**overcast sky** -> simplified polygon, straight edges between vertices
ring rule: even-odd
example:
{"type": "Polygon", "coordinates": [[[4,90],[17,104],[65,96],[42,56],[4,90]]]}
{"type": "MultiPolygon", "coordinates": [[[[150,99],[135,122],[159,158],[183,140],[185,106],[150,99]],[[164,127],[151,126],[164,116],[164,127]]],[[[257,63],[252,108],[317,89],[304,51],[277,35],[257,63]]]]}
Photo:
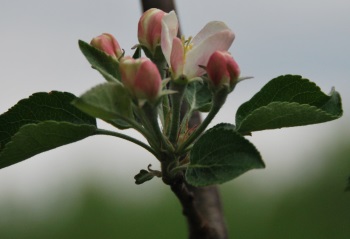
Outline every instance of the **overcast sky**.
{"type": "MultiPolygon", "coordinates": [[[[350,39],[350,2],[346,0],[267,0],[263,1],[237,0],[233,1],[215,0],[178,0],[177,7],[184,36],[194,36],[209,20],[223,20],[237,35],[230,51],[240,65],[243,75],[255,76],[253,80],[242,82],[229,98],[227,103],[212,125],[223,121],[234,123],[235,111],[240,104],[247,100],[269,80],[283,74],[300,74],[316,82],[324,92],[328,93],[333,85],[343,95],[345,114],[342,119],[321,125],[255,133],[250,139],[260,149],[268,169],[249,172],[240,179],[267,186],[277,177],[280,183],[285,183],[296,175],[312,169],[318,155],[317,148],[327,149],[335,139],[350,136],[349,113],[350,39]]],[[[102,77],[92,69],[79,51],[77,43],[78,39],[88,41],[105,31],[114,34],[127,54],[131,54],[130,48],[137,43],[137,24],[142,10],[138,1],[124,0],[101,0],[97,1],[69,0],[52,1],[44,0],[1,0],[0,15],[0,111],[4,112],[19,100],[28,96],[35,92],[56,90],[67,91],[79,95],[93,86],[104,81],[102,77]]],[[[96,177],[108,184],[122,184],[132,191],[140,190],[134,186],[133,177],[139,170],[152,163],[155,169],[159,166],[149,153],[129,143],[104,136],[99,136],[41,154],[31,159],[0,171],[0,199],[10,192],[21,197],[36,198],[63,186],[74,187],[78,185],[80,177],[96,177]]],[[[104,124],[99,124],[103,127],[109,127],[104,124]]]]}

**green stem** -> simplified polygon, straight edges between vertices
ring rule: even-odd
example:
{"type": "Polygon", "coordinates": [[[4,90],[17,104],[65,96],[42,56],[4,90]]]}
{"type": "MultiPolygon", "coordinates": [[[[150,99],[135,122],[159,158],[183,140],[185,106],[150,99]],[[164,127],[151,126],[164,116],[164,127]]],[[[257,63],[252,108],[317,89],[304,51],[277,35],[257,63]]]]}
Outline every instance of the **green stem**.
{"type": "MultiPolygon", "coordinates": [[[[169,110],[170,106],[169,99],[168,95],[166,95],[162,97],[162,104],[163,118],[164,123],[163,127],[165,127],[166,121],[167,116],[168,118],[169,110]]],[[[167,72],[166,70],[167,64],[164,58],[160,59],[162,60],[158,60],[154,61],[156,65],[161,77],[164,80],[166,78],[167,72]]],[[[165,87],[166,89],[166,86],[165,87]]]]}
{"type": "Polygon", "coordinates": [[[127,135],[112,131],[101,129],[97,129],[95,133],[95,135],[107,135],[116,137],[121,138],[136,144],[142,147],[151,153],[157,158],[159,156],[154,149],[142,142],[134,138],[127,135]]]}
{"type": "Polygon", "coordinates": [[[202,123],[199,126],[187,139],[183,144],[179,146],[177,152],[181,153],[185,150],[186,151],[188,151],[189,146],[201,135],[219,111],[225,102],[228,94],[226,89],[222,89],[214,93],[213,100],[213,104],[211,109],[209,113],[202,123]]]}
{"type": "Polygon", "coordinates": [[[171,95],[172,114],[172,118],[171,120],[169,138],[170,142],[174,144],[175,145],[177,139],[180,121],[180,112],[183,99],[185,90],[187,86],[186,84],[180,84],[172,82],[171,83],[171,89],[178,92],[171,95]]]}
{"type": "MultiPolygon", "coordinates": [[[[164,123],[163,128],[168,129],[166,128],[170,128],[166,126],[168,125],[166,124],[170,124],[166,122],[169,120],[170,105],[169,101],[169,97],[169,96],[167,95],[163,96],[162,103],[163,117],[164,123]]],[[[168,135],[167,132],[165,132],[167,136],[168,135]]]]}
{"type": "Polygon", "coordinates": [[[193,112],[194,111],[190,108],[183,117],[182,119],[182,123],[181,121],[179,132],[181,133],[185,133],[188,128],[189,121],[192,116],[193,112]]]}
{"type": "Polygon", "coordinates": [[[166,63],[165,59],[160,59],[162,60],[157,60],[153,62],[155,63],[157,67],[159,72],[162,79],[166,78],[166,69],[165,71],[166,67],[167,63],[166,63]]]}
{"type": "Polygon", "coordinates": [[[146,104],[145,106],[144,104],[143,110],[144,110],[151,126],[158,139],[161,143],[161,147],[160,147],[162,150],[163,146],[164,146],[166,150],[170,152],[174,152],[174,148],[172,146],[167,140],[161,130],[158,123],[158,114],[157,112],[158,108],[148,104],[146,104]]]}
{"type": "Polygon", "coordinates": [[[181,165],[180,165],[176,167],[173,168],[171,172],[174,173],[176,173],[180,171],[184,171],[188,168],[189,164],[189,163],[181,165]]]}
{"type": "Polygon", "coordinates": [[[153,148],[158,148],[159,144],[159,142],[157,139],[157,134],[154,130],[152,124],[149,119],[150,116],[145,113],[141,108],[137,107],[135,110],[135,111],[138,115],[139,118],[144,126],[142,129],[147,132],[147,139],[153,148]]]}
{"type": "MultiPolygon", "coordinates": [[[[152,146],[153,146],[155,142],[152,138],[151,132],[150,132],[141,125],[135,121],[125,117],[121,117],[121,119],[128,123],[133,128],[145,137],[152,146]]],[[[113,122],[111,121],[110,122],[113,126],[113,122]]]]}

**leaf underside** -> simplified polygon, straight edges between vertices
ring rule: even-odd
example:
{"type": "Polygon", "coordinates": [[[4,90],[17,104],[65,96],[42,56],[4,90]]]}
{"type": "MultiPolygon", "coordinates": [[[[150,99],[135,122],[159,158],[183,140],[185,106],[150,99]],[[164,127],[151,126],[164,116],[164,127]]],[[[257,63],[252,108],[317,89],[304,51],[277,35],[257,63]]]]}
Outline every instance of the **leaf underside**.
{"type": "Polygon", "coordinates": [[[195,111],[197,110],[203,112],[207,112],[211,109],[212,103],[212,94],[206,82],[202,82],[197,81],[190,83],[187,87],[185,94],[185,96],[189,106],[190,111],[195,111]]]}

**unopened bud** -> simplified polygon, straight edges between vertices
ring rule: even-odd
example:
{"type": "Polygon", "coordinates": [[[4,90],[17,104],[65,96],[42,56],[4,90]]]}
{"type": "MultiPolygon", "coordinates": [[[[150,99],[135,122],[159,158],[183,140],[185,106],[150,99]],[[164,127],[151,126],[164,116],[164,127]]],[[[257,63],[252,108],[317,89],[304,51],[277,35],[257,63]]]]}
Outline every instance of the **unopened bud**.
{"type": "Polygon", "coordinates": [[[150,8],[152,9],[147,10],[141,17],[138,24],[138,37],[139,43],[147,48],[150,52],[154,53],[154,52],[156,48],[160,43],[162,27],[161,22],[163,17],[166,13],[161,10],[154,8],[150,8]]]}
{"type": "Polygon", "coordinates": [[[118,59],[123,55],[123,51],[120,46],[116,39],[115,39],[113,35],[106,33],[103,34],[97,37],[93,38],[90,44],[94,47],[100,50],[113,57],[114,58],[118,59]]]}
{"type": "Polygon", "coordinates": [[[130,57],[124,57],[120,63],[120,68],[122,81],[125,86],[135,98],[142,100],[146,100],[153,101],[157,99],[160,93],[161,87],[161,77],[156,65],[152,61],[147,58],[142,57],[137,59],[134,59],[130,57]]]}
{"type": "Polygon", "coordinates": [[[240,68],[236,62],[228,52],[216,51],[210,57],[206,68],[208,75],[213,87],[227,86],[231,91],[236,84],[240,74],[240,68]]]}

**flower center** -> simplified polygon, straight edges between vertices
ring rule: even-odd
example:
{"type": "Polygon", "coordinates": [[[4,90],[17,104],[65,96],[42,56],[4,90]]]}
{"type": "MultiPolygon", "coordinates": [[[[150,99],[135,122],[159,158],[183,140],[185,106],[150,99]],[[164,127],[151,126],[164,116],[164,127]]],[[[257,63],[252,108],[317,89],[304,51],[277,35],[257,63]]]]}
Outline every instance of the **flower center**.
{"type": "Polygon", "coordinates": [[[194,45],[190,42],[192,41],[192,37],[190,37],[187,39],[186,40],[185,36],[181,36],[181,39],[184,50],[184,56],[186,56],[187,52],[191,50],[193,46],[194,45]]]}

